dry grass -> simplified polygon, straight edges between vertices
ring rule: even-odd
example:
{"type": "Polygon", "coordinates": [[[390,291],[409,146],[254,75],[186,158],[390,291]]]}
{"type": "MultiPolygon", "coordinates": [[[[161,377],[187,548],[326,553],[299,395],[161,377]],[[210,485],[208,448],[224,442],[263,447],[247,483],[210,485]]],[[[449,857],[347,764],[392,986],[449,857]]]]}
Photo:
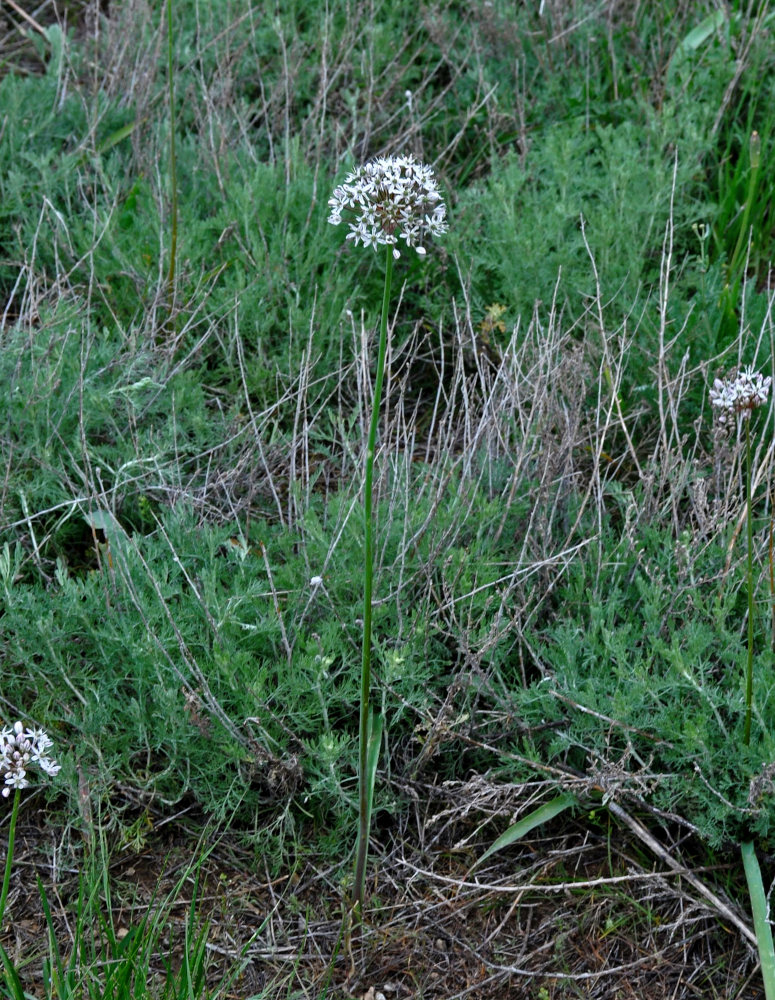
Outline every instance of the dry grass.
{"type": "MultiPolygon", "coordinates": [[[[601,814],[544,828],[540,836],[523,841],[473,876],[469,868],[489,839],[488,823],[521,814],[544,790],[542,782],[505,787],[478,776],[469,782],[413,783],[400,789],[414,801],[414,809],[398,823],[380,821],[376,834],[381,850],[373,878],[369,916],[348,955],[339,948],[342,891],[337,869],[322,870],[310,861],[275,878],[226,832],[204,865],[199,911],[202,922],[209,925],[209,982],[217,990],[224,974],[238,964],[242,971],[225,997],[362,998],[372,989],[388,998],[571,998],[677,998],[711,997],[755,1000],[755,951],[684,879],[687,872],[715,881],[734,874],[734,867],[697,870],[688,845],[679,838],[670,846],[679,870],[655,861],[636,838],[601,814]]],[[[14,918],[1,939],[12,958],[25,959],[29,987],[34,992],[45,923],[31,875],[37,871],[47,888],[64,953],[78,890],[78,864],[62,867],[62,843],[31,808],[21,820],[10,903],[14,918]]],[[[181,868],[189,864],[196,837],[197,816],[181,816],[172,824],[154,810],[126,803],[138,815],[139,840],[114,846],[110,866],[114,927],[120,938],[176,884],[181,868]]],[[[188,889],[171,905],[164,945],[176,960],[190,901],[188,889]]],[[[80,848],[72,844],[66,853],[77,858],[80,848]]]]}

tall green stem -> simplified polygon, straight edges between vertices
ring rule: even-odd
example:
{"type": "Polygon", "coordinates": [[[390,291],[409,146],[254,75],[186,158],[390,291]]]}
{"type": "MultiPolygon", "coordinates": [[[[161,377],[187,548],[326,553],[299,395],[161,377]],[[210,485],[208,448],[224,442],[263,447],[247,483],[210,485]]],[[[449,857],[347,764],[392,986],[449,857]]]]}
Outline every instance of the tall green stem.
{"type": "Polygon", "coordinates": [[[353,907],[362,913],[364,900],[366,859],[368,848],[373,779],[369,766],[371,647],[372,614],[373,544],[373,470],[387,347],[387,331],[393,263],[392,246],[387,245],[385,280],[380,327],[378,355],[370,426],[365,459],[364,500],[364,597],[359,739],[359,821],[353,897],[353,907]]]}
{"type": "Polygon", "coordinates": [[[15,831],[20,801],[20,791],[17,787],[15,791],[13,804],[9,827],[8,838],[8,842],[4,874],[2,886],[0,893],[0,930],[2,927],[2,923],[9,889],[15,836],[15,831]]]}
{"type": "Polygon", "coordinates": [[[750,415],[744,420],[746,433],[746,511],[747,533],[747,571],[748,593],[748,644],[746,674],[746,707],[744,729],[744,746],[750,746],[752,711],[754,636],[754,593],[753,570],[753,549],[751,459],[750,424],[750,415]]]}
{"type": "Polygon", "coordinates": [[[176,159],[175,126],[175,103],[173,61],[173,39],[172,0],[167,0],[168,66],[168,95],[170,127],[169,159],[171,194],[171,221],[170,254],[167,282],[168,306],[169,312],[168,321],[171,321],[174,310],[174,285],[175,281],[178,233],[178,201],[176,159]]]}

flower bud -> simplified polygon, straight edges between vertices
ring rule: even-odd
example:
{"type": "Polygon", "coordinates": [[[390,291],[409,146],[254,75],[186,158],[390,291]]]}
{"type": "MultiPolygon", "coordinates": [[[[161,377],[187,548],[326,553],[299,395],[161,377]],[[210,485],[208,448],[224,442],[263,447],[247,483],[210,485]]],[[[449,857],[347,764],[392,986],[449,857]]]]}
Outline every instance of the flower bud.
{"type": "Polygon", "coordinates": [[[758,131],[754,130],[751,134],[749,144],[750,165],[752,170],[756,170],[759,168],[761,160],[761,139],[758,131]]]}

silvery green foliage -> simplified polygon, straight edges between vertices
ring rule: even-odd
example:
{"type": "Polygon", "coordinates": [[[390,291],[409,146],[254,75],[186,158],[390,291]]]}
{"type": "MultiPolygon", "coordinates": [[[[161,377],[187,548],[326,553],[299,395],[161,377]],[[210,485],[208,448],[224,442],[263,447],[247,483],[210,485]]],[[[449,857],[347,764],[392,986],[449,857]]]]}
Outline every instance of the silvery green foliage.
{"type": "Polygon", "coordinates": [[[343,211],[352,214],[346,239],[352,239],[354,244],[377,248],[380,244],[393,246],[393,257],[398,258],[400,253],[396,246],[399,238],[423,256],[426,252],[423,244],[426,236],[438,237],[447,231],[446,207],[441,198],[432,168],[417,161],[410,155],[378,158],[368,162],[346,176],[344,183],[335,189],[329,203],[331,211],[328,221],[335,225],[341,224],[343,211]]]}
{"type": "Polygon", "coordinates": [[[42,729],[25,730],[22,723],[18,720],[13,726],[3,728],[0,732],[0,776],[4,782],[1,792],[2,796],[8,798],[12,789],[22,789],[28,787],[27,771],[30,765],[36,765],[48,775],[53,776],[59,772],[61,766],[45,754],[52,745],[52,741],[42,729]]]}
{"type": "Polygon", "coordinates": [[[720,410],[719,423],[725,423],[731,414],[741,413],[749,417],[752,410],[766,403],[772,379],[748,367],[740,371],[734,379],[716,379],[710,391],[711,404],[720,410]]]}

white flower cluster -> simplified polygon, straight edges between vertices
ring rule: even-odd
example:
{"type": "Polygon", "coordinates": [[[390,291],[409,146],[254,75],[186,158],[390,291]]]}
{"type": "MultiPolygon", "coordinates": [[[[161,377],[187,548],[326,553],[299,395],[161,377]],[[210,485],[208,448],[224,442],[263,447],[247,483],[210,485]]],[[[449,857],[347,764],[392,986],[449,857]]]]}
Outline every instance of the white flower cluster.
{"type": "Polygon", "coordinates": [[[417,161],[411,155],[374,159],[347,175],[343,184],[335,189],[329,203],[331,211],[328,220],[333,225],[340,225],[344,211],[354,212],[354,219],[348,222],[350,231],[345,238],[365,246],[392,245],[395,259],[401,255],[395,244],[401,239],[423,256],[426,252],[423,243],[426,236],[440,236],[447,231],[446,208],[441,198],[432,168],[417,161]]]}
{"type": "Polygon", "coordinates": [[[26,774],[29,764],[37,764],[47,775],[54,776],[60,771],[60,765],[46,755],[46,751],[53,745],[45,731],[39,729],[25,730],[21,722],[17,720],[12,727],[4,727],[0,733],[0,776],[4,781],[0,794],[7,799],[12,789],[25,789],[29,784],[26,774]]]}
{"type": "Polygon", "coordinates": [[[752,410],[765,404],[767,400],[772,378],[755,371],[750,367],[740,371],[734,379],[716,379],[710,391],[711,404],[720,410],[719,423],[725,423],[731,414],[742,413],[749,417],[752,410]]]}

